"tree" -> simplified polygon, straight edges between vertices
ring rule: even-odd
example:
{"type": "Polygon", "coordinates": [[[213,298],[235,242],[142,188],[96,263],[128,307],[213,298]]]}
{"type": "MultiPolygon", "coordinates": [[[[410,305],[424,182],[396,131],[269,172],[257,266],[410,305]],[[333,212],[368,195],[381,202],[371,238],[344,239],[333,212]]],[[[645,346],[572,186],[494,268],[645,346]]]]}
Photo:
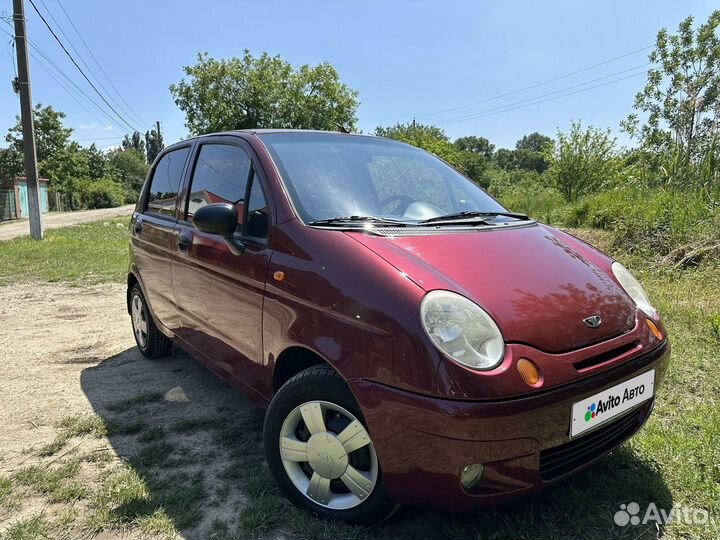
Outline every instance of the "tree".
{"type": "Polygon", "coordinates": [[[105,177],[107,170],[107,157],[102,151],[98,149],[95,143],[92,143],[90,147],[81,149],[87,160],[89,176],[92,179],[99,179],[105,177]]]}
{"type": "Polygon", "coordinates": [[[475,153],[482,156],[487,160],[492,160],[495,145],[491,144],[487,138],[475,136],[466,136],[456,139],[454,143],[453,143],[458,150],[475,153]]]}
{"type": "MultiPolygon", "coordinates": [[[[50,179],[50,186],[53,191],[62,193],[68,196],[76,192],[79,183],[90,175],[87,155],[81,149],[80,144],[72,142],[48,156],[40,163],[40,171],[41,175],[50,179]]],[[[65,200],[72,210],[78,208],[79,203],[70,196],[65,200]]]]}
{"type": "Polygon", "coordinates": [[[12,147],[0,149],[0,182],[8,181],[23,174],[24,166],[22,154],[12,147]]]}
{"type": "MultiPolygon", "coordinates": [[[[50,106],[43,107],[39,102],[33,110],[37,159],[39,164],[65,147],[68,143],[73,130],[69,128],[65,128],[62,122],[66,115],[62,112],[56,111],[50,106]]],[[[10,128],[5,139],[17,151],[22,154],[23,150],[22,127],[21,120],[18,115],[15,127],[10,128]]]]}
{"type": "Polygon", "coordinates": [[[139,132],[135,131],[130,137],[126,134],[121,142],[121,146],[123,150],[128,150],[132,149],[136,151],[145,156],[145,142],[139,132]]]}
{"type": "Polygon", "coordinates": [[[137,197],[147,174],[149,168],[144,155],[132,148],[127,150],[116,150],[108,154],[108,168],[109,176],[125,187],[131,201],[137,197]]]}
{"type": "Polygon", "coordinates": [[[459,155],[459,151],[451,143],[444,131],[440,127],[413,122],[412,123],[402,124],[399,123],[393,126],[385,127],[378,126],[375,130],[375,135],[390,138],[404,142],[423,149],[451,163],[456,162],[459,155]]]}
{"type": "Polygon", "coordinates": [[[533,133],[523,136],[522,139],[518,140],[516,144],[516,150],[526,150],[532,152],[536,152],[543,153],[549,150],[553,144],[553,138],[541,134],[537,132],[533,132],[533,133]]]}
{"type": "Polygon", "coordinates": [[[154,129],[146,132],[145,137],[145,143],[147,154],[147,163],[151,165],[164,146],[162,134],[154,129]]]}
{"type": "Polygon", "coordinates": [[[609,130],[603,131],[590,126],[584,130],[579,122],[573,122],[569,133],[557,132],[557,143],[552,151],[548,156],[550,161],[549,173],[557,188],[568,201],[574,201],[580,196],[597,191],[605,185],[609,185],[613,182],[618,170],[620,160],[616,150],[616,139],[611,138],[609,130]]]}
{"type": "Polygon", "coordinates": [[[671,153],[680,177],[688,174],[688,166],[704,159],[708,151],[716,146],[720,124],[720,39],[717,34],[717,29],[720,24],[720,11],[714,11],[705,23],[693,30],[693,16],[688,17],[680,23],[677,34],[669,34],[666,28],[657,33],[655,48],[649,55],[649,60],[655,65],[648,70],[646,86],[635,96],[634,108],[643,113],[645,118],[642,125],[638,114],[631,114],[622,124],[622,128],[632,136],[640,140],[643,146],[656,153],[671,153]]]}
{"type": "Polygon", "coordinates": [[[261,128],[295,128],[336,130],[341,126],[352,130],[356,127],[357,92],[341,82],[335,69],[326,62],[313,67],[306,65],[294,68],[279,56],[270,57],[266,52],[256,58],[246,49],[242,58],[213,59],[207,53],[199,54],[195,65],[183,67],[188,78],[170,86],[170,90],[178,107],[186,113],[186,126],[193,135],[225,130],[261,128]]]}
{"type": "Polygon", "coordinates": [[[515,164],[515,155],[514,151],[504,148],[500,148],[495,152],[494,157],[494,161],[497,167],[506,171],[513,170],[517,168],[515,164]]]}
{"type": "Polygon", "coordinates": [[[485,187],[489,184],[485,174],[487,167],[487,162],[484,157],[474,152],[459,150],[455,144],[451,143],[444,131],[440,127],[413,122],[406,124],[398,124],[388,127],[376,127],[375,135],[399,140],[420,148],[434,154],[452,165],[480,185],[485,187]]]}

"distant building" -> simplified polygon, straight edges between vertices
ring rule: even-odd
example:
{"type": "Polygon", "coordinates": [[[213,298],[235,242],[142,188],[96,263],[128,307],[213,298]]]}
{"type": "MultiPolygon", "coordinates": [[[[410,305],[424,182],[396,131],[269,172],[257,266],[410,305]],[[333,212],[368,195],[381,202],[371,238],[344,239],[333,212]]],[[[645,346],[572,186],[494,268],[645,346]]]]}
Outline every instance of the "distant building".
{"type": "MultiPolygon", "coordinates": [[[[24,218],[29,218],[28,194],[27,189],[27,182],[25,177],[16,177],[12,180],[8,181],[0,181],[0,221],[24,218]]],[[[41,178],[39,181],[39,192],[41,213],[47,213],[49,208],[48,193],[48,180],[41,178]]]]}

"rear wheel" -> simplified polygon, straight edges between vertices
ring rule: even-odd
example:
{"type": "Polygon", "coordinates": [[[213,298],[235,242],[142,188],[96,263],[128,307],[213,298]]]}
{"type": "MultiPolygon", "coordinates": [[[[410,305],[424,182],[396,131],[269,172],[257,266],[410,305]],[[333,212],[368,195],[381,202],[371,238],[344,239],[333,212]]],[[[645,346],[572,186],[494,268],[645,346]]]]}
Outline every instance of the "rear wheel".
{"type": "Polygon", "coordinates": [[[271,403],[266,416],[264,434],[265,449],[270,469],[283,492],[295,505],[308,509],[320,517],[361,524],[378,523],[392,513],[396,506],[386,493],[376,452],[360,410],[343,380],[331,368],[316,366],[307,369],[289,380],[278,392],[271,403]]]}
{"type": "Polygon", "coordinates": [[[137,346],[141,353],[148,358],[155,359],[165,356],[169,353],[173,345],[172,341],[159,331],[152,318],[147,307],[145,299],[139,286],[137,284],[133,286],[130,295],[130,310],[133,332],[137,346]]]}

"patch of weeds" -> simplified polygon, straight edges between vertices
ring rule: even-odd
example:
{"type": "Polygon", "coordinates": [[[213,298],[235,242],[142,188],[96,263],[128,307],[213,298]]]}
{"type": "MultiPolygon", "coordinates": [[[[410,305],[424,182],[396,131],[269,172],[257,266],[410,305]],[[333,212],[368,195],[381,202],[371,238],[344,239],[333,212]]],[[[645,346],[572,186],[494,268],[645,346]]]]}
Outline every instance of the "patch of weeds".
{"type": "Polygon", "coordinates": [[[108,428],[103,419],[96,415],[86,415],[84,416],[73,416],[67,417],[60,421],[57,425],[60,432],[53,441],[41,447],[36,453],[39,457],[48,457],[56,454],[65,447],[71,438],[87,435],[92,435],[99,438],[108,434],[108,428]]]}
{"type": "Polygon", "coordinates": [[[712,338],[720,344],[720,314],[709,317],[710,326],[710,330],[712,338]]]}
{"type": "Polygon", "coordinates": [[[164,476],[142,476],[135,470],[127,466],[122,466],[108,474],[91,502],[91,511],[85,525],[89,532],[96,534],[104,530],[125,528],[132,524],[137,524],[153,538],[195,525],[202,517],[203,505],[206,495],[203,473],[191,475],[184,473],[171,474],[164,476]]]}
{"type": "Polygon", "coordinates": [[[117,401],[107,405],[106,409],[112,412],[125,412],[135,407],[157,402],[162,401],[164,396],[164,394],[160,392],[147,392],[133,397],[117,401]]]}
{"type": "Polygon", "coordinates": [[[283,503],[273,496],[263,495],[253,497],[251,501],[240,513],[240,527],[247,533],[253,536],[257,536],[274,530],[280,522],[284,512],[283,503]]]}
{"type": "Polygon", "coordinates": [[[113,460],[113,456],[108,450],[104,448],[100,448],[86,453],[82,455],[81,460],[88,463],[94,463],[98,464],[111,462],[113,460]]]}
{"type": "Polygon", "coordinates": [[[63,419],[58,425],[64,435],[66,435],[68,438],[73,437],[87,435],[92,435],[98,438],[108,435],[107,426],[104,420],[99,415],[85,415],[83,416],[73,416],[63,419]]]}
{"type": "Polygon", "coordinates": [[[52,527],[50,523],[45,517],[43,512],[34,516],[18,521],[8,528],[0,537],[3,540],[43,540],[52,538],[51,531],[52,527]]]}
{"type": "Polygon", "coordinates": [[[52,442],[42,446],[37,452],[38,457],[48,457],[54,455],[58,452],[65,447],[69,439],[66,435],[61,434],[56,437],[52,442]]]}
{"type": "Polygon", "coordinates": [[[215,518],[212,522],[210,528],[208,536],[208,540],[231,540],[237,537],[231,534],[229,527],[225,521],[215,518]]]}
{"type": "Polygon", "coordinates": [[[49,502],[66,503],[84,499],[89,495],[88,489],[81,483],[72,481],[79,471],[79,461],[73,461],[52,467],[39,465],[24,467],[15,473],[14,480],[19,484],[25,486],[38,493],[47,496],[49,502]]]}
{"type": "Polygon", "coordinates": [[[166,513],[164,509],[160,508],[148,516],[144,516],[137,519],[136,523],[140,531],[146,536],[153,539],[175,538],[177,532],[173,521],[166,513]]]}
{"type": "Polygon", "coordinates": [[[129,459],[129,464],[133,467],[141,470],[156,467],[163,467],[175,449],[174,446],[164,441],[152,443],[144,447],[129,459]]]}
{"type": "Polygon", "coordinates": [[[158,425],[145,428],[138,436],[137,439],[140,442],[145,443],[157,441],[165,437],[166,433],[163,426],[158,425]]]}
{"type": "Polygon", "coordinates": [[[58,486],[58,488],[49,493],[48,500],[55,503],[69,503],[87,498],[89,494],[88,488],[79,482],[67,482],[58,486]]]}
{"type": "Polygon", "coordinates": [[[150,513],[151,501],[149,488],[138,472],[127,466],[121,466],[108,474],[91,500],[91,511],[85,525],[89,532],[96,534],[104,530],[127,526],[137,518],[150,513]]]}
{"type": "Polygon", "coordinates": [[[8,478],[4,477],[0,477],[0,508],[12,509],[17,507],[17,498],[13,491],[13,486],[12,481],[8,478]]]}
{"type": "MultiPolygon", "coordinates": [[[[286,519],[291,531],[290,537],[318,540],[365,540],[368,536],[368,529],[363,527],[352,526],[339,522],[321,520],[314,517],[308,512],[292,507],[284,512],[286,519]]],[[[424,538],[460,538],[460,536],[454,535],[446,535],[435,531],[427,536],[420,536],[424,538]]],[[[407,535],[401,534],[400,537],[418,538],[418,535],[407,535]]]]}

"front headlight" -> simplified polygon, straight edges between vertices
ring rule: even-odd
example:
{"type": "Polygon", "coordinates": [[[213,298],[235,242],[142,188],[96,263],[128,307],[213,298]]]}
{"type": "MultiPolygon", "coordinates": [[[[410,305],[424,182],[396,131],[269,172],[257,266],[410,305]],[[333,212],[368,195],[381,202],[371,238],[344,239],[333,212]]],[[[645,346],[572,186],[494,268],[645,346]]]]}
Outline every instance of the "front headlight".
{"type": "Polygon", "coordinates": [[[498,327],[491,317],[480,307],[461,295],[448,291],[436,290],[428,293],[421,302],[421,317],[423,328],[434,344],[444,353],[457,362],[473,369],[484,370],[495,368],[502,360],[505,346],[503,338],[498,327]]]}
{"type": "Polygon", "coordinates": [[[638,308],[642,310],[645,314],[652,318],[656,317],[657,312],[651,304],[645,291],[639,282],[624,266],[617,262],[612,263],[612,271],[615,277],[627,293],[636,304],[638,308]]]}

